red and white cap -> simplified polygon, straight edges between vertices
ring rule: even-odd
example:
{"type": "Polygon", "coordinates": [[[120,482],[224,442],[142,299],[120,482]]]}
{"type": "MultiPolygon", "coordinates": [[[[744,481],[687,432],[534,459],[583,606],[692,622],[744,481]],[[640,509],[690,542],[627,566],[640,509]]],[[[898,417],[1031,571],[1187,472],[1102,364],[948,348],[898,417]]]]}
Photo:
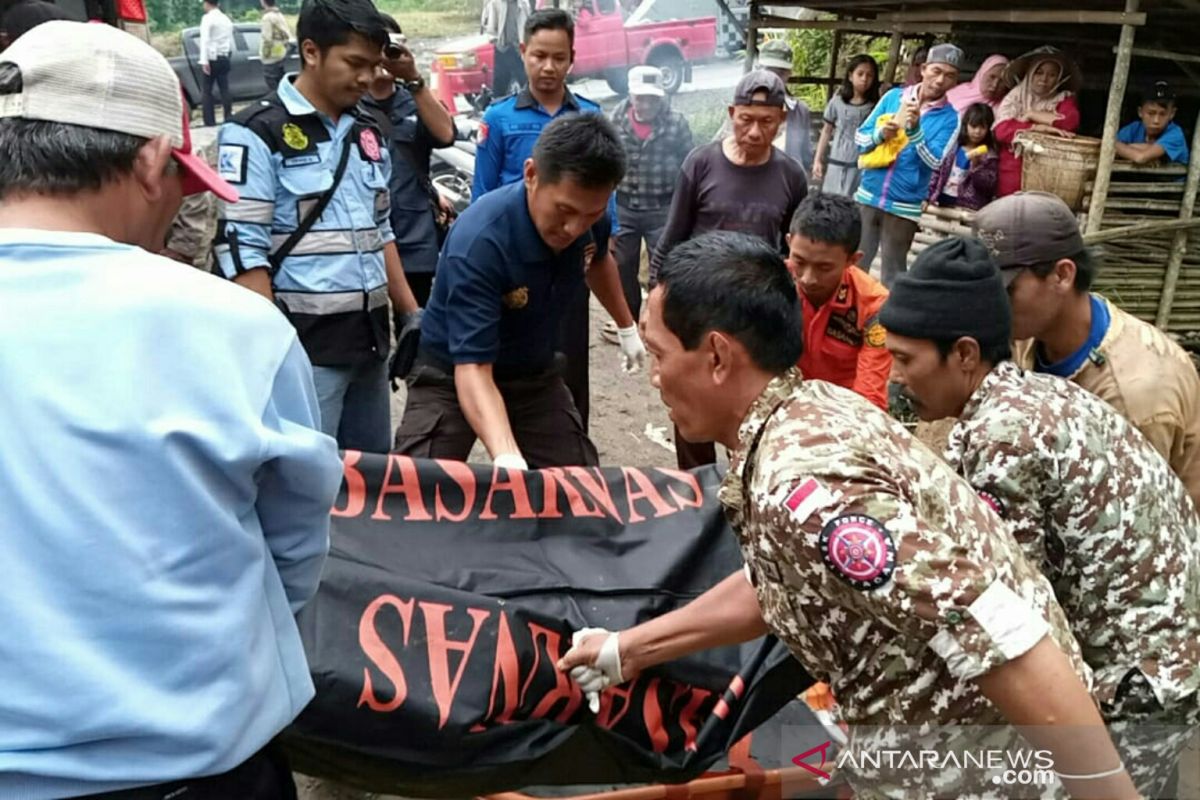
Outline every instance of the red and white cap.
{"type": "Polygon", "coordinates": [[[0,116],[63,123],[116,132],[148,139],[166,135],[170,138],[173,156],[181,168],[185,195],[211,191],[226,202],[237,202],[238,192],[192,150],[188,117],[177,77],[166,59],[146,42],[115,27],[66,21],[50,21],[33,28],[0,54],[0,70],[8,63],[20,70],[20,92],[0,95],[0,116]]]}

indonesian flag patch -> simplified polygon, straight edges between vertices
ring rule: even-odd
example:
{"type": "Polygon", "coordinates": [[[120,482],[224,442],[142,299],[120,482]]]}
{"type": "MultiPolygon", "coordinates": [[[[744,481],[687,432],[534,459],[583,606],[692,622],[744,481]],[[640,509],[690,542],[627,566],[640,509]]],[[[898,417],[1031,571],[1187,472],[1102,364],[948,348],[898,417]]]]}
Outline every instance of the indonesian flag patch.
{"type": "Polygon", "coordinates": [[[818,510],[830,504],[833,500],[832,494],[818,481],[814,478],[809,477],[800,482],[784,499],[782,504],[798,523],[803,523],[818,510]]]}
{"type": "Polygon", "coordinates": [[[487,122],[481,122],[478,127],[477,139],[477,143],[481,144],[487,141],[489,129],[487,122]]]}

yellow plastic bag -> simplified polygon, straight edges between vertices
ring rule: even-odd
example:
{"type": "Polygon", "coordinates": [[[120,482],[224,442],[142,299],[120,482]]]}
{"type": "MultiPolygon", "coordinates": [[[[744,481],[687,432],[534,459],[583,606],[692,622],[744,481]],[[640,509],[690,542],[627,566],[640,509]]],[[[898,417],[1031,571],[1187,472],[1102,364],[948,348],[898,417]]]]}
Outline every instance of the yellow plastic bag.
{"type": "MultiPolygon", "coordinates": [[[[902,127],[897,132],[895,136],[889,140],[884,141],[869,152],[858,157],[858,165],[860,169],[886,168],[894,162],[903,148],[908,144],[908,138],[906,133],[902,127]]],[[[880,129],[893,118],[894,114],[889,113],[880,115],[876,122],[876,130],[880,129]]]]}

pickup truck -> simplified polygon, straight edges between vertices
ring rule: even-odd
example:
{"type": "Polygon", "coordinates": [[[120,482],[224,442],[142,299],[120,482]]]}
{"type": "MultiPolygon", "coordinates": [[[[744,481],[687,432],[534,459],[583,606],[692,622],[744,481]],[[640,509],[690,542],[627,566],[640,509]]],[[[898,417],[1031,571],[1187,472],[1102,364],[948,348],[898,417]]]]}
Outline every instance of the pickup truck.
{"type": "MultiPolygon", "coordinates": [[[[614,92],[624,95],[627,91],[627,74],[630,67],[647,64],[659,67],[664,72],[664,88],[670,93],[676,93],[684,82],[690,80],[692,62],[713,57],[716,49],[717,23],[715,16],[657,22],[636,22],[636,14],[626,23],[617,0],[577,0],[574,4],[575,30],[575,61],[571,78],[603,78],[614,92]]],[[[487,87],[491,87],[494,64],[494,46],[485,36],[479,35],[450,42],[435,50],[432,68],[432,81],[436,96],[449,109],[456,109],[455,97],[462,97],[470,103],[487,87]]],[[[554,4],[551,0],[539,0],[538,7],[554,4]]]]}
{"type": "MultiPolygon", "coordinates": [[[[102,22],[124,30],[149,43],[150,39],[147,14],[143,0],[49,0],[67,14],[73,20],[84,22],[89,21],[102,22]]],[[[0,0],[0,17],[8,10],[18,0],[0,0]]]]}
{"type": "MultiPolygon", "coordinates": [[[[265,95],[267,91],[259,50],[261,34],[259,23],[234,23],[234,49],[232,53],[229,78],[229,89],[232,102],[253,100],[265,95]]],[[[175,71],[191,108],[199,107],[202,98],[203,74],[199,61],[199,27],[191,27],[182,32],[183,55],[168,59],[175,71]]],[[[289,73],[299,71],[301,59],[293,46],[285,59],[285,71],[289,73]]]]}

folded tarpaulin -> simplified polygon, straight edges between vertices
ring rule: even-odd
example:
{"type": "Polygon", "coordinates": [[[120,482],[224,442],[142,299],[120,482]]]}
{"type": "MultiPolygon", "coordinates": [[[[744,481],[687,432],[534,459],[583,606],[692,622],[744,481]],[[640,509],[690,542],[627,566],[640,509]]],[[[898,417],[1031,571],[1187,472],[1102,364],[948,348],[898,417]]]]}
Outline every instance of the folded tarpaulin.
{"type": "Polygon", "coordinates": [[[695,777],[723,756],[732,744],[795,698],[812,680],[773,637],[702,653],[660,666],[604,693],[598,714],[592,715],[577,685],[554,667],[577,628],[622,629],[682,606],[741,567],[740,550],[715,498],[717,469],[560,468],[526,472],[346,451],[344,486],[332,513],[332,546],[319,591],[298,617],[317,696],[284,737],[296,769],[371,791],[426,797],[475,795],[532,785],[683,781],[695,777]]]}

